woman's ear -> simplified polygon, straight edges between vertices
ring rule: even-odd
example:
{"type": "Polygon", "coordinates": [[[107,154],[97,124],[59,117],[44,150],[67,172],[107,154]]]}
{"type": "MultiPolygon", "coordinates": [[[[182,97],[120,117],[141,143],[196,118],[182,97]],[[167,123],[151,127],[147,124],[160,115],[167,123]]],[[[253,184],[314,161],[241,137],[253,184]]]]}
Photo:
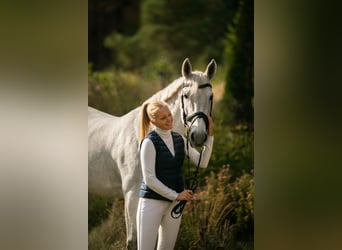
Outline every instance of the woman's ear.
{"type": "Polygon", "coordinates": [[[150,124],[151,122],[154,126],[155,124],[155,119],[150,119],[150,124]]]}

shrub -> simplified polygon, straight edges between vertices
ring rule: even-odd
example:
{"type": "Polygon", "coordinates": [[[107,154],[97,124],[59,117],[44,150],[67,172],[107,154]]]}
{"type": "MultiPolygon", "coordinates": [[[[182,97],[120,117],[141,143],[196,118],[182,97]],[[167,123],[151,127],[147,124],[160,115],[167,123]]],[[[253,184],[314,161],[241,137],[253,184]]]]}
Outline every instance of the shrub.
{"type": "Polygon", "coordinates": [[[89,68],[88,79],[88,105],[113,115],[120,116],[139,106],[151,95],[150,93],[154,93],[159,86],[157,81],[151,82],[148,79],[144,81],[140,80],[143,78],[139,74],[125,71],[112,69],[111,71],[97,71],[93,72],[89,68]]]}
{"type": "Polygon", "coordinates": [[[109,72],[94,72],[89,76],[88,81],[88,105],[111,114],[117,115],[121,115],[129,111],[133,106],[137,105],[136,102],[138,96],[139,98],[139,93],[134,86],[138,81],[135,75],[131,74],[126,74],[123,72],[115,71],[109,72]],[[125,105],[121,105],[123,101],[125,105]],[[131,94],[127,94],[128,91],[131,94]],[[131,104],[131,106],[126,105],[131,104]]]}
{"type": "Polygon", "coordinates": [[[208,168],[202,172],[202,176],[209,175],[211,170],[218,173],[223,165],[230,165],[230,174],[232,179],[231,181],[240,176],[245,172],[250,172],[254,167],[254,135],[253,131],[249,131],[248,127],[244,125],[237,125],[233,127],[228,126],[218,122],[219,123],[215,123],[214,134],[215,132],[215,139],[214,146],[208,168]]]}
{"type": "Polygon", "coordinates": [[[230,182],[232,177],[229,172],[229,168],[225,166],[218,174],[212,173],[207,179],[207,184],[206,188],[196,194],[197,199],[188,203],[184,211],[178,242],[177,243],[178,249],[253,249],[254,219],[254,204],[253,200],[254,196],[254,186],[253,175],[250,173],[245,173],[233,182],[230,182]]]}

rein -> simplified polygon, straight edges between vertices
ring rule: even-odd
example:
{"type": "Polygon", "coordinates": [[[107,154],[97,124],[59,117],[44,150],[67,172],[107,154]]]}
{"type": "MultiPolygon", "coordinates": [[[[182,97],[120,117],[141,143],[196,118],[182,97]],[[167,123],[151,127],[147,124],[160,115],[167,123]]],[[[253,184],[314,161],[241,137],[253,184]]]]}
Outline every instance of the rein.
{"type": "MultiPolygon", "coordinates": [[[[199,159],[196,169],[191,177],[188,177],[185,182],[187,189],[190,189],[194,193],[198,186],[198,178],[199,168],[202,156],[203,148],[202,146],[199,159]]],[[[187,202],[186,200],[181,200],[178,204],[174,206],[174,207],[171,211],[171,217],[175,219],[177,219],[181,216],[187,202]]],[[[189,154],[187,154],[188,168],[188,176],[190,176],[190,159],[189,154]]],[[[189,141],[187,138],[187,151],[189,148],[189,141]]]]}
{"type": "MultiPolygon", "coordinates": [[[[181,102],[183,114],[182,115],[184,125],[186,128],[186,139],[188,171],[188,175],[189,177],[185,180],[186,188],[192,190],[193,194],[198,186],[198,178],[199,168],[202,157],[204,147],[201,148],[200,154],[196,169],[190,177],[190,167],[189,144],[189,132],[192,126],[196,120],[201,118],[204,120],[207,130],[209,126],[209,120],[207,116],[204,112],[199,111],[187,116],[185,112],[184,105],[184,92],[181,98],[181,102]],[[188,126],[188,122],[190,122],[190,126],[188,126]]],[[[184,209],[187,202],[186,200],[182,200],[171,210],[171,217],[175,219],[180,217],[184,209]]],[[[211,83],[207,83],[197,86],[200,88],[212,87],[211,83]]],[[[210,112],[210,117],[212,114],[212,107],[213,101],[211,97],[210,112]]],[[[184,83],[183,88],[187,86],[184,83]]]]}

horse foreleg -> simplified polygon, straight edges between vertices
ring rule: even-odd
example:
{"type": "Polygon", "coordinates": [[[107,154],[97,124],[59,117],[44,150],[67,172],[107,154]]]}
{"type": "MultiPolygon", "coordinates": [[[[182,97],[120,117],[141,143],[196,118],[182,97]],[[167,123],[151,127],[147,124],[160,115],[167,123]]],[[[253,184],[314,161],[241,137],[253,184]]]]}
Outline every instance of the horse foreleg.
{"type": "Polygon", "coordinates": [[[138,188],[134,188],[134,189],[129,191],[125,193],[125,214],[126,226],[127,240],[126,245],[127,243],[127,249],[132,250],[138,249],[137,248],[137,240],[136,221],[136,217],[138,202],[138,188]]]}

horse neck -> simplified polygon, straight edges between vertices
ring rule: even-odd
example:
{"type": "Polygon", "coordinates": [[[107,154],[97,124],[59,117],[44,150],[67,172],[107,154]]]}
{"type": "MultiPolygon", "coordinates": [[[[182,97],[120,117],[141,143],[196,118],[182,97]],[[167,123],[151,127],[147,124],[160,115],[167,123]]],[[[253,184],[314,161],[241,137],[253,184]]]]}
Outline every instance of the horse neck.
{"type": "Polygon", "coordinates": [[[168,104],[172,113],[174,118],[173,131],[175,131],[183,135],[185,135],[186,131],[181,119],[182,119],[182,115],[180,105],[181,105],[180,100],[180,94],[178,94],[168,102],[168,104]]]}
{"type": "Polygon", "coordinates": [[[173,130],[185,136],[186,130],[181,120],[182,116],[180,106],[181,91],[184,80],[182,76],[171,83],[165,88],[161,90],[147,100],[146,102],[150,102],[154,100],[163,100],[167,102],[174,117],[174,125],[173,130]]]}

